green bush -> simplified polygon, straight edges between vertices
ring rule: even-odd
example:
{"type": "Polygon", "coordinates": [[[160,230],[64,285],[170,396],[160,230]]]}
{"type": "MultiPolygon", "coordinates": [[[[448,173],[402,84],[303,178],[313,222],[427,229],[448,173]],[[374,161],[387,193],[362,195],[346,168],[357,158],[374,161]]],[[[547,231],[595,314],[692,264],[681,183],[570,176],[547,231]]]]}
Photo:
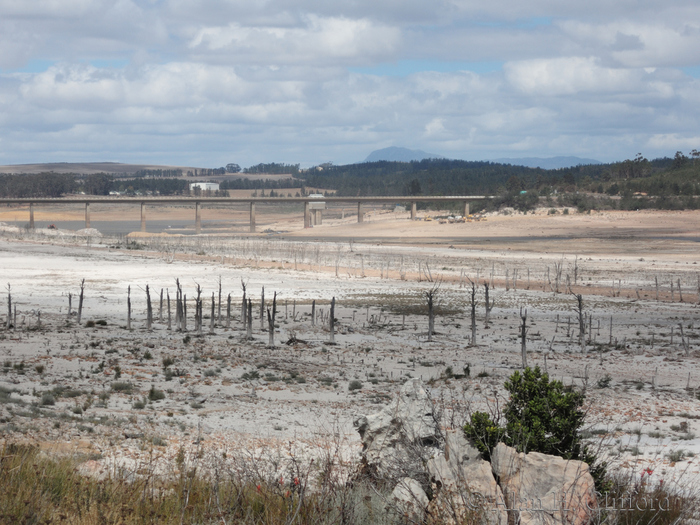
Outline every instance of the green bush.
{"type": "Polygon", "coordinates": [[[504,385],[510,396],[504,410],[505,426],[491,419],[490,415],[484,412],[474,412],[465,427],[465,432],[486,459],[490,458],[490,452],[499,441],[515,448],[520,452],[538,452],[583,461],[589,464],[598,489],[604,489],[605,463],[599,462],[583,443],[580,431],[585,415],[581,409],[585,396],[581,393],[565,387],[560,381],[552,380],[537,367],[533,369],[528,367],[523,372],[515,371],[504,385]]]}

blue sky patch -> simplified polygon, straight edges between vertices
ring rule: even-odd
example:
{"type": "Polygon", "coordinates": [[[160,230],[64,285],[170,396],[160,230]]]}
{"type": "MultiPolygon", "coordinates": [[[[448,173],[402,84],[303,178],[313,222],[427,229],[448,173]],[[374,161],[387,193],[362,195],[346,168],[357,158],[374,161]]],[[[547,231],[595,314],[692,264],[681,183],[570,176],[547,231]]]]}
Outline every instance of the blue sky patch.
{"type": "Polygon", "coordinates": [[[688,67],[684,67],[680,69],[686,74],[692,77],[696,78],[700,78],[700,66],[692,66],[688,67]]]}
{"type": "Polygon", "coordinates": [[[24,66],[17,68],[13,68],[4,70],[5,73],[40,73],[45,71],[56,63],[56,61],[50,60],[37,59],[28,61],[24,66]]]}

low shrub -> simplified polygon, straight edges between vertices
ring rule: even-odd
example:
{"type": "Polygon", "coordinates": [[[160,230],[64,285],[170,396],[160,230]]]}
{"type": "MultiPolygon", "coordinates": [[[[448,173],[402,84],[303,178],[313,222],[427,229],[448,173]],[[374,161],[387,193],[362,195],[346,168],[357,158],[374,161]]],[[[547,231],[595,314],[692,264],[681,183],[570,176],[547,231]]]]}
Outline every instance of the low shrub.
{"type": "Polygon", "coordinates": [[[115,392],[123,393],[127,393],[127,394],[132,392],[134,388],[133,384],[129,382],[113,382],[111,385],[111,389],[115,392]]]}
{"type": "Polygon", "coordinates": [[[157,389],[152,385],[151,389],[149,391],[148,398],[151,402],[161,400],[166,398],[165,393],[162,391],[157,389]]]}

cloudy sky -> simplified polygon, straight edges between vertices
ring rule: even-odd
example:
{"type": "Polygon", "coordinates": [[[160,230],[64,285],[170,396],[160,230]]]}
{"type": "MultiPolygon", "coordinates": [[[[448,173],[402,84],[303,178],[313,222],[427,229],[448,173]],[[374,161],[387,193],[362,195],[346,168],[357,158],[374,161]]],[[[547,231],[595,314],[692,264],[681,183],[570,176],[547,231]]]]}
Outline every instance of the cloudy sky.
{"type": "Polygon", "coordinates": [[[390,146],[415,148],[453,158],[473,160],[507,157],[573,155],[607,161],[631,158],[639,151],[649,158],[700,148],[700,1],[689,0],[343,0],[0,0],[0,164],[64,161],[121,161],[218,167],[234,161],[245,167],[260,162],[294,162],[307,166],[329,161],[339,164],[362,161],[372,150],[390,146]]]}

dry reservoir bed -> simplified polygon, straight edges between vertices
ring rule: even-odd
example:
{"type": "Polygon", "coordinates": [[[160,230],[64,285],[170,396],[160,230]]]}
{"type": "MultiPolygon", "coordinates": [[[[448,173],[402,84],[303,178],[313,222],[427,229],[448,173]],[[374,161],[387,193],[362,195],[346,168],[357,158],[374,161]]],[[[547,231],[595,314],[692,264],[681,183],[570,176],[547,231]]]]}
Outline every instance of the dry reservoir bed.
{"type": "Polygon", "coordinates": [[[348,464],[358,459],[360,441],[351,424],[355,416],[380,410],[408,377],[421,377],[444,412],[446,428],[460,426],[471,410],[502,407],[503,381],[521,365],[520,314],[527,309],[528,365],[544,367],[553,377],[587,390],[587,434],[617,465],[638,470],[651,466],[659,475],[689,483],[697,482],[700,433],[697,296],[688,289],[697,275],[687,264],[659,258],[655,263],[666,284],[658,300],[651,285],[656,272],[638,258],[592,257],[582,259],[573,285],[573,257],[550,255],[410,247],[379,248],[360,244],[309,243],[242,239],[226,241],[199,240],[199,245],[142,245],[156,251],[109,249],[95,241],[63,245],[8,239],[0,241],[0,266],[17,310],[16,325],[6,330],[6,305],[0,335],[0,431],[5,440],[31,440],[56,450],[79,451],[91,459],[84,469],[100,473],[115,464],[136,466],[155,457],[171,459],[182,446],[201,445],[215,451],[241,449],[287,455],[292,448],[307,456],[332,452],[348,464]],[[160,318],[159,294],[169,290],[174,318],[175,281],[179,278],[188,302],[188,332],[168,330],[166,301],[160,318]],[[496,301],[487,326],[484,321],[484,288],[477,292],[477,338],[472,346],[467,277],[478,279],[492,282],[491,296],[496,301]],[[264,286],[267,307],[277,292],[275,348],[268,347],[267,321],[260,321],[260,297],[264,286]],[[574,298],[564,280],[568,273],[574,292],[583,294],[587,330],[581,352],[574,298]],[[253,339],[248,341],[241,319],[242,282],[253,303],[253,339]],[[435,334],[429,342],[425,293],[437,288],[435,334]],[[196,284],[202,287],[204,322],[201,334],[193,330],[196,284]],[[146,330],[146,284],[151,289],[155,320],[152,330],[146,330]],[[681,281],[686,291],[683,303],[667,288],[670,274],[681,281]],[[336,298],[336,344],[330,344],[329,310],[331,298],[336,298]],[[222,291],[221,319],[216,304],[214,329],[210,330],[212,292],[218,304],[219,277],[222,291]],[[75,315],[81,279],[85,279],[85,295],[80,325],[75,315]],[[127,330],[127,289],[131,286],[132,330],[127,330]],[[566,264],[555,293],[555,264],[566,264]],[[606,282],[624,280],[617,293],[606,282]],[[230,328],[226,316],[228,293],[231,297],[230,328]],[[311,320],[312,301],[316,302],[316,323],[311,320]],[[513,268],[517,267],[520,276],[513,287],[513,268]],[[68,315],[68,293],[72,294],[72,315],[68,315]],[[532,266],[529,290],[524,274],[532,266]]]}

